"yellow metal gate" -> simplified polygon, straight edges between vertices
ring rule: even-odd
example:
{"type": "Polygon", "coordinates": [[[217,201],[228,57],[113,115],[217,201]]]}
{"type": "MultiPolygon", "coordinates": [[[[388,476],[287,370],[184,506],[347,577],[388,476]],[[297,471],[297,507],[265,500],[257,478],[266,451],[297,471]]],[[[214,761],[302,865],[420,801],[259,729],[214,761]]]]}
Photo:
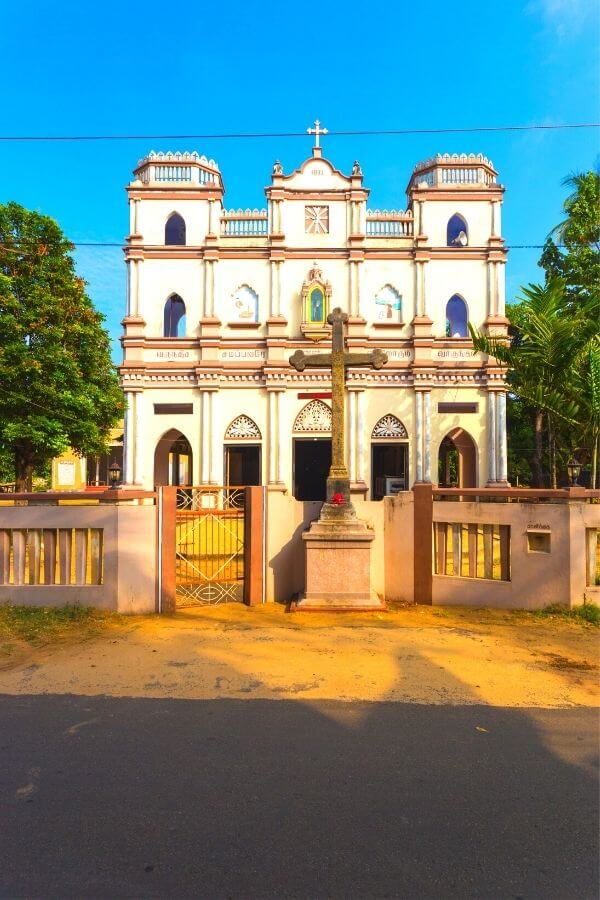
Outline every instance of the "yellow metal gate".
{"type": "Polygon", "coordinates": [[[178,489],[175,528],[176,551],[175,568],[175,598],[177,608],[234,601],[242,603],[244,584],[244,488],[227,486],[182,487],[178,489]]]}

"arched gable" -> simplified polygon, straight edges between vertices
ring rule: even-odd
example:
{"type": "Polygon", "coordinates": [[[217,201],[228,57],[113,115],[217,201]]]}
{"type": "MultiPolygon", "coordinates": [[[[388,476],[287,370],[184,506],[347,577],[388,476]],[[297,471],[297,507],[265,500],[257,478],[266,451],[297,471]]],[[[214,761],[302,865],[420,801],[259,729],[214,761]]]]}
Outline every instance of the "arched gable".
{"type": "Polygon", "coordinates": [[[332,412],[330,407],[321,400],[312,400],[303,407],[296,417],[293,428],[294,433],[330,433],[332,424],[332,412]]]}
{"type": "Polygon", "coordinates": [[[261,440],[261,435],[260,430],[254,421],[249,417],[242,414],[233,419],[225,431],[225,440],[244,440],[248,439],[261,440]]]}
{"type": "Polygon", "coordinates": [[[386,414],[377,422],[372,431],[371,439],[408,439],[408,434],[406,428],[400,420],[393,414],[386,414]]]}

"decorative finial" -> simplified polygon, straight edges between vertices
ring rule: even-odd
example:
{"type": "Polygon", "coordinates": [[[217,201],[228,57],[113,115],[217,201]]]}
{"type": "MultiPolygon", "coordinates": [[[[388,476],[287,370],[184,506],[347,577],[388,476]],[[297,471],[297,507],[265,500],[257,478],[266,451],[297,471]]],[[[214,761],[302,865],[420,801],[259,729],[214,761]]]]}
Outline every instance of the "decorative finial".
{"type": "Polygon", "coordinates": [[[308,128],[307,133],[312,135],[313,133],[315,136],[315,148],[319,148],[320,146],[319,140],[320,136],[328,134],[328,129],[322,128],[319,120],[317,119],[314,123],[314,128],[308,128]]]}
{"type": "Polygon", "coordinates": [[[272,173],[274,175],[282,175],[283,173],[283,168],[281,162],[278,160],[276,160],[273,166],[272,173]]]}
{"type": "Polygon", "coordinates": [[[352,169],[352,175],[355,176],[362,176],[363,174],[360,164],[357,160],[355,160],[352,169]]]}

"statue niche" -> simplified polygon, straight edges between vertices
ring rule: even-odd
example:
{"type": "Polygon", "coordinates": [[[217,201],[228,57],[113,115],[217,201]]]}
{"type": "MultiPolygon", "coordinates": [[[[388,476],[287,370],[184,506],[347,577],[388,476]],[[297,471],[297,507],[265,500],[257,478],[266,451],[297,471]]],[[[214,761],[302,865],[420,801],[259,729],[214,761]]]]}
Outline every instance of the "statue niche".
{"type": "Polygon", "coordinates": [[[302,310],[301,333],[315,342],[330,336],[331,327],[327,322],[332,291],[330,283],[324,279],[322,271],[316,264],[309,271],[306,279],[303,284],[301,294],[302,310]]]}

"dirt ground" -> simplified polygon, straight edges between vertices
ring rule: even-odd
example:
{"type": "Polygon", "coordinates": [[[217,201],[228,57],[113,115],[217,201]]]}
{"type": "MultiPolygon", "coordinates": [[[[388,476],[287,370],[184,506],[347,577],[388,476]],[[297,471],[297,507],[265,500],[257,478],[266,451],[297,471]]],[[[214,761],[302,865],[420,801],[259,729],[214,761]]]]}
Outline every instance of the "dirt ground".
{"type": "Polygon", "coordinates": [[[113,622],[99,635],[33,647],[16,643],[0,659],[0,693],[12,695],[39,693],[201,699],[324,699],[407,702],[429,704],[486,704],[505,707],[543,707],[596,706],[598,702],[599,630],[565,619],[546,619],[498,611],[417,607],[379,613],[355,614],[287,613],[282,606],[272,605],[254,609],[234,604],[208,608],[180,610],[175,617],[133,617],[113,622]]]}

